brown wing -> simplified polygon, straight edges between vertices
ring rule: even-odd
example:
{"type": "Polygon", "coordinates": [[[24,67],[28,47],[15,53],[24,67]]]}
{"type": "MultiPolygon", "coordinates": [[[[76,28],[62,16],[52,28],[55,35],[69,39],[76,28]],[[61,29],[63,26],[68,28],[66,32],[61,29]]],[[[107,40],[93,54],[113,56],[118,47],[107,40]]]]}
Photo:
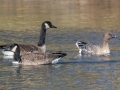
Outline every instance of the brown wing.
{"type": "MultiPolygon", "coordinates": [[[[38,52],[38,46],[31,45],[23,44],[18,44],[20,47],[20,55],[22,55],[28,53],[38,52]]],[[[12,44],[8,44],[4,45],[0,45],[1,50],[2,49],[6,49],[10,47],[9,46],[12,44]]]]}
{"type": "Polygon", "coordinates": [[[38,46],[31,45],[19,44],[20,48],[20,55],[25,55],[23,54],[29,53],[38,52],[38,46]]]}

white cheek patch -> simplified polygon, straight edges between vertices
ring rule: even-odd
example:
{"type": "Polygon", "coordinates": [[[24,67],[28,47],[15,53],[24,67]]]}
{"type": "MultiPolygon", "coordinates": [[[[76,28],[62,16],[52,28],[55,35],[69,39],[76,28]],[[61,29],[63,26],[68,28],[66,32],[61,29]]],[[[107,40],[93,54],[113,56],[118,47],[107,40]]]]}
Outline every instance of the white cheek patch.
{"type": "Polygon", "coordinates": [[[16,51],[17,47],[16,45],[11,51],[14,52],[16,51]]]}
{"type": "Polygon", "coordinates": [[[46,22],[45,25],[46,29],[50,28],[48,24],[46,22]]]}

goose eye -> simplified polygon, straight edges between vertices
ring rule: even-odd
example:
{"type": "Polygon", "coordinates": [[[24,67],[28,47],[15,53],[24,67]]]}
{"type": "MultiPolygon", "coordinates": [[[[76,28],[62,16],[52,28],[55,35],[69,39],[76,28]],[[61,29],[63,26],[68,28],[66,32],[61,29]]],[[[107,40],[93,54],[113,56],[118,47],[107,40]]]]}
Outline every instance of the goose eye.
{"type": "Polygon", "coordinates": [[[108,35],[113,36],[111,34],[108,35]]]}

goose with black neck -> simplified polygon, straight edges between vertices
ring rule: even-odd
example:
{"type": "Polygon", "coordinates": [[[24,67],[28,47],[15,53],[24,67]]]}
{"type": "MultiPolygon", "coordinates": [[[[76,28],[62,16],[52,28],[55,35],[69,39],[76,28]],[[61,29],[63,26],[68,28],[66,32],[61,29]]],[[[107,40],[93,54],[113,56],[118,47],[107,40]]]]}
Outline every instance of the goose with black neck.
{"type": "MultiPolygon", "coordinates": [[[[31,53],[35,52],[44,53],[46,52],[46,47],[45,42],[46,34],[46,30],[50,28],[57,28],[57,27],[53,25],[50,21],[46,21],[42,23],[40,33],[38,44],[39,45],[34,46],[36,45],[22,44],[18,44],[20,48],[20,52],[21,50],[20,55],[23,55],[27,53],[31,53]]],[[[4,50],[2,50],[3,55],[12,55],[13,57],[14,53],[9,50],[10,49],[10,45],[12,44],[6,44],[4,45],[0,45],[0,48],[4,50]]]]}
{"type": "Polygon", "coordinates": [[[15,64],[30,65],[43,65],[50,64],[54,64],[58,63],[61,58],[67,55],[66,53],[61,52],[47,53],[29,53],[22,55],[20,55],[20,49],[19,45],[15,43],[16,44],[12,44],[10,47],[12,48],[9,50],[14,52],[14,58],[12,63],[15,64]]]}

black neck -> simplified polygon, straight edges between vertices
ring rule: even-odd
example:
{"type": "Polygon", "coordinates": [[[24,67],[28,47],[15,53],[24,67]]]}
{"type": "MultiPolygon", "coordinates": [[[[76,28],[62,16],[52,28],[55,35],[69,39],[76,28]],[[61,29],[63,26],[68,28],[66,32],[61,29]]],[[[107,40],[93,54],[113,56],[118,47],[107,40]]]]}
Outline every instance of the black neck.
{"type": "Polygon", "coordinates": [[[46,33],[46,29],[44,25],[42,25],[40,33],[39,41],[38,42],[38,46],[42,46],[45,45],[45,41],[46,33]]]}
{"type": "Polygon", "coordinates": [[[20,52],[20,48],[19,45],[14,53],[14,61],[16,61],[20,62],[21,61],[20,52]]]}

